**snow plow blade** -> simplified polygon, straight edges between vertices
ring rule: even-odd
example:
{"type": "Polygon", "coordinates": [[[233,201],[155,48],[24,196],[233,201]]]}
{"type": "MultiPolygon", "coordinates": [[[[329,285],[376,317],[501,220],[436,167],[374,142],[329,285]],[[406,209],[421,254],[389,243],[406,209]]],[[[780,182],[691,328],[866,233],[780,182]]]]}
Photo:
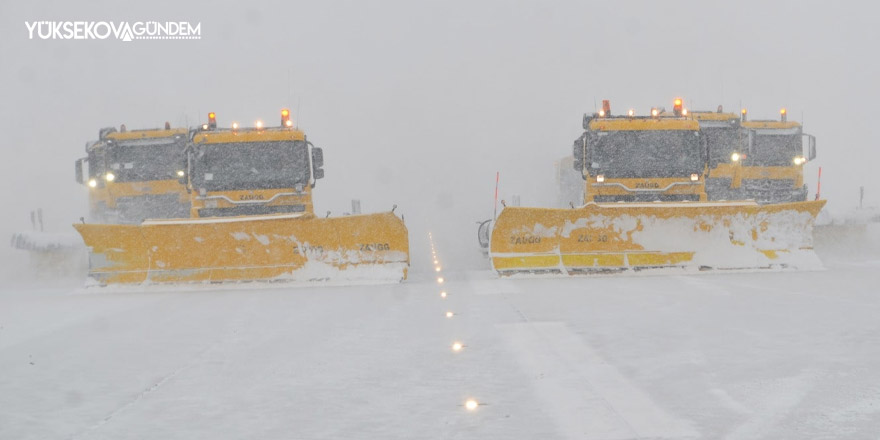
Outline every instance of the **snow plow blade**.
{"type": "Polygon", "coordinates": [[[342,282],[355,284],[399,282],[406,278],[409,263],[407,230],[402,220],[390,212],[319,219],[308,213],[188,219],[149,220],[137,225],[95,224],[75,224],[89,251],[89,277],[101,285],[143,283],[172,283],[249,281],[342,282]]]}
{"type": "Polygon", "coordinates": [[[598,204],[592,203],[573,209],[559,209],[507,207],[499,215],[492,231],[489,256],[493,267],[501,276],[522,273],[559,273],[564,274],[597,273],[661,268],[726,269],[788,268],[803,269],[822,267],[812,248],[812,230],[814,221],[825,200],[768,205],[759,205],[753,202],[623,203],[598,204]]]}

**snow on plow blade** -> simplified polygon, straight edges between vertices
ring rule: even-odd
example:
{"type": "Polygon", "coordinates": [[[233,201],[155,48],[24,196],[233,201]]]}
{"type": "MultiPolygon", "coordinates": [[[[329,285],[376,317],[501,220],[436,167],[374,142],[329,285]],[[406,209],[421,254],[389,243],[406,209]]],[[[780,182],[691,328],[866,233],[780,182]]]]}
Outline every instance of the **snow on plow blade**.
{"type": "Polygon", "coordinates": [[[590,204],[574,209],[559,209],[506,207],[498,217],[491,236],[490,257],[493,268],[501,275],[520,273],[554,273],[571,274],[674,267],[699,269],[814,268],[821,265],[812,248],[812,226],[825,200],[767,205],[759,205],[753,202],[650,203],[590,204]]]}
{"type": "Polygon", "coordinates": [[[398,282],[405,279],[409,262],[407,230],[402,220],[390,212],[384,213],[326,218],[317,218],[309,214],[290,214],[192,219],[148,220],[139,225],[93,224],[74,224],[89,250],[89,276],[99,284],[214,282],[264,280],[323,281],[361,283],[398,282]]]}

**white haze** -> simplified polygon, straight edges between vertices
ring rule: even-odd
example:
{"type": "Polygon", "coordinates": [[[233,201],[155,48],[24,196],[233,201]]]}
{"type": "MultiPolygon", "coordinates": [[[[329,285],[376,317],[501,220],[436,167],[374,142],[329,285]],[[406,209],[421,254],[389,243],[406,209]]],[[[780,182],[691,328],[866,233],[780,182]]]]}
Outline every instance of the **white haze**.
{"type": "MultiPolygon", "coordinates": [[[[829,3],[781,2],[488,2],[454,1],[430,2],[288,1],[258,4],[212,1],[198,5],[167,1],[69,1],[14,2],[0,1],[0,121],[3,127],[2,236],[30,227],[28,211],[42,206],[49,231],[64,231],[87,211],[86,189],[74,182],[73,164],[101,127],[125,124],[130,128],[160,127],[165,121],[193,126],[215,110],[222,127],[236,121],[247,126],[258,118],[275,125],[281,107],[290,107],[299,126],[325,151],[326,175],[314,192],[317,213],[349,211],[351,198],[361,199],[364,212],[387,210],[397,203],[409,226],[415,271],[425,267],[426,233],[431,229],[450,261],[461,268],[478,264],[475,222],[492,216],[495,172],[501,172],[500,198],[520,195],[523,205],[550,206],[554,200],[554,161],[567,154],[580,131],[581,115],[608,98],[616,114],[631,108],[642,114],[681,95],[692,109],[749,108],[751,118],[776,118],[781,106],[818,138],[819,158],[806,167],[811,195],[815,192],[817,167],[823,167],[822,194],[836,210],[857,206],[859,186],[865,186],[867,204],[880,204],[880,189],[875,176],[880,157],[872,128],[880,99],[875,82],[880,75],[875,46],[880,36],[874,21],[878,6],[865,3],[854,9],[829,3]],[[29,41],[25,20],[140,21],[144,20],[201,22],[201,41],[29,41]]],[[[6,262],[21,256],[6,247],[0,255],[6,262]]]]}

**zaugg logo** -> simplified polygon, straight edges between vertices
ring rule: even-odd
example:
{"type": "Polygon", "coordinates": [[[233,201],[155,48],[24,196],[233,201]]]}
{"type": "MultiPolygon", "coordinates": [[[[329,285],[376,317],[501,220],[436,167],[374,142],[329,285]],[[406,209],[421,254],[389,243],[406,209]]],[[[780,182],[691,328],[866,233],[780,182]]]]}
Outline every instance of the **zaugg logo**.
{"type": "Polygon", "coordinates": [[[648,181],[649,182],[637,182],[636,184],[636,188],[639,189],[658,189],[660,184],[656,182],[652,182],[648,181]]]}
{"type": "Polygon", "coordinates": [[[81,21],[39,21],[29,22],[25,21],[25,25],[28,32],[29,39],[56,40],[99,40],[114,39],[123,41],[146,40],[201,39],[201,23],[199,22],[194,25],[189,22],[159,22],[155,21],[133,22],[81,21]]]}

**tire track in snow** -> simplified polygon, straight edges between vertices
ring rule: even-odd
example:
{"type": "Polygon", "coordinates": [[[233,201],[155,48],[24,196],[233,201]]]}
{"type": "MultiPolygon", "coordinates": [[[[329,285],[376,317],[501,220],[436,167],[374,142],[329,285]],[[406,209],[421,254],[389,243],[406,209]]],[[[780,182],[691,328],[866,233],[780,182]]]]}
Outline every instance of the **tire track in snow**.
{"type": "Polygon", "coordinates": [[[800,404],[817,383],[820,375],[815,371],[808,370],[798,375],[775,381],[769,384],[761,384],[761,403],[755,406],[754,415],[741,425],[724,437],[726,440],[753,439],[770,435],[775,427],[779,427],[779,422],[800,404]]]}
{"type": "Polygon", "coordinates": [[[517,355],[520,364],[529,372],[541,373],[542,378],[534,383],[535,391],[542,403],[554,417],[562,434],[567,438],[586,439],[621,440],[635,438],[691,438],[698,435],[688,422],[676,418],[665,412],[644,392],[629,381],[615,368],[584,344],[582,340],[561,322],[526,322],[517,324],[502,324],[497,327],[512,351],[517,355]]]}
{"type": "Polygon", "coordinates": [[[168,381],[172,379],[185,370],[190,368],[196,363],[194,362],[177,369],[148,388],[139,393],[134,399],[124,404],[95,424],[87,428],[83,431],[69,438],[75,440],[83,437],[100,428],[107,423],[111,421],[114,417],[140,402],[144,397],[157,390],[168,381]]]}
{"type": "Polygon", "coordinates": [[[200,364],[207,354],[213,351],[223,345],[234,341],[239,338],[239,328],[246,317],[242,316],[237,319],[232,321],[229,334],[224,337],[209,344],[203,349],[197,353],[193,360],[164,376],[158,381],[152,385],[138,393],[133,399],[123,404],[99,421],[78,433],[68,437],[71,440],[81,439],[104,426],[116,417],[136,405],[149,395],[159,390],[162,386],[182,373],[200,364]]]}

